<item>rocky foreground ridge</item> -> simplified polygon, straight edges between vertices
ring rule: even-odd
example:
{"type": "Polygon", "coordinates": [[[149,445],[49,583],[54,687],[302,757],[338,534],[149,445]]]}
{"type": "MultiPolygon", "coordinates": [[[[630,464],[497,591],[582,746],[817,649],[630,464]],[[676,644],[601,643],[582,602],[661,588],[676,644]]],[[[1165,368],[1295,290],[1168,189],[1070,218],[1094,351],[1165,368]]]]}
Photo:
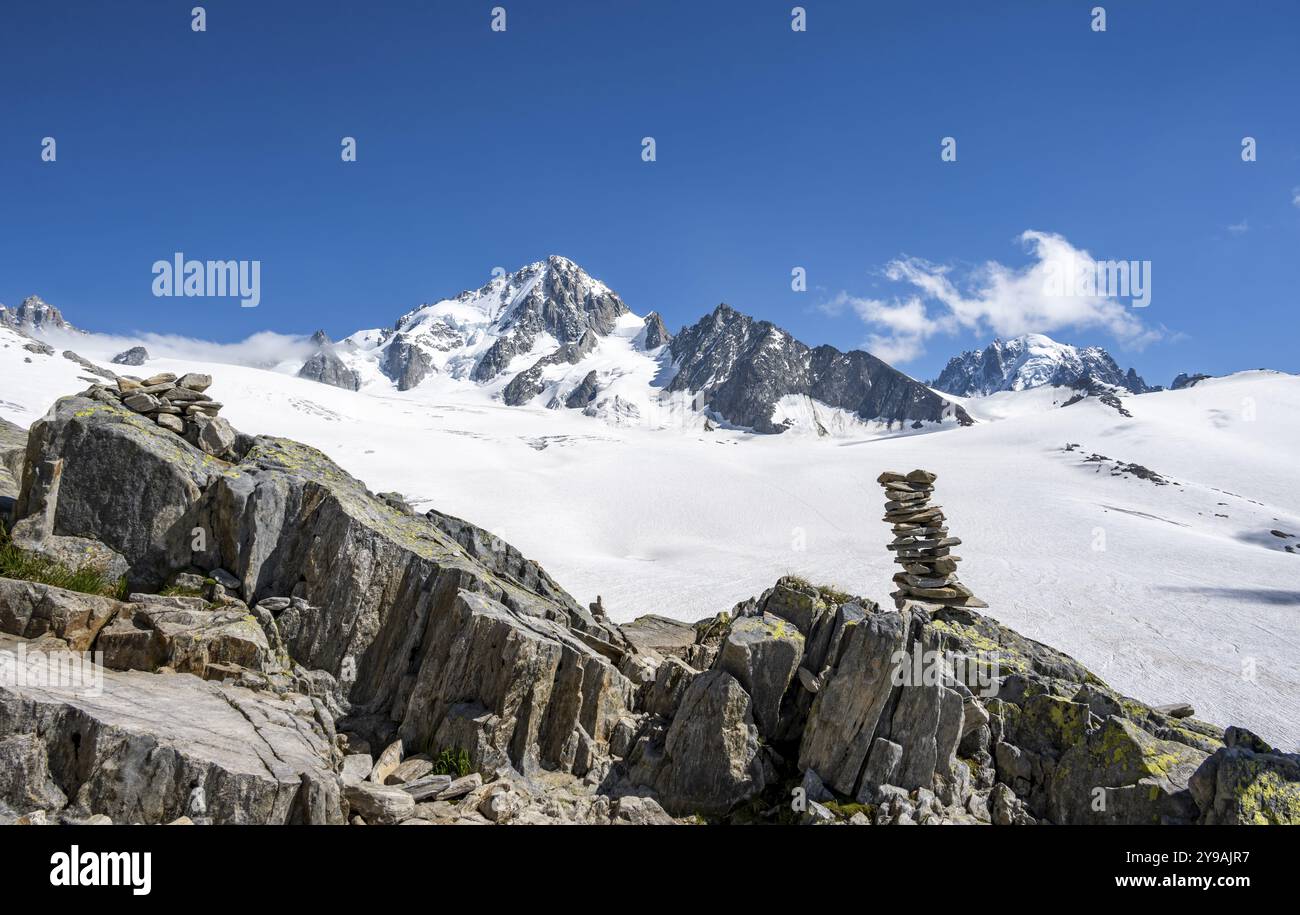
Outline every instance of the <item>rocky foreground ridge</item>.
{"type": "MultiPolygon", "coordinates": [[[[1275,750],[1251,733],[1197,721],[1186,707],[1155,708],[1119,695],[1072,659],[963,606],[919,602],[901,591],[892,609],[787,576],[762,595],[692,626],[653,615],[618,627],[598,603],[584,609],[535,562],[481,528],[435,511],[417,516],[398,495],[372,493],[318,451],[290,440],[239,433],[206,438],[146,412],[129,380],[63,398],[29,431],[0,427],[0,508],[12,533],[4,552],[61,564],[91,563],[121,585],[92,594],[21,578],[0,578],[0,822],[429,824],[434,823],[1269,823],[1300,822],[1300,757],[1275,750]],[[103,662],[74,677],[51,661],[89,650],[103,662]]],[[[934,488],[933,475],[886,474],[881,481],[891,493],[934,488]]]]}

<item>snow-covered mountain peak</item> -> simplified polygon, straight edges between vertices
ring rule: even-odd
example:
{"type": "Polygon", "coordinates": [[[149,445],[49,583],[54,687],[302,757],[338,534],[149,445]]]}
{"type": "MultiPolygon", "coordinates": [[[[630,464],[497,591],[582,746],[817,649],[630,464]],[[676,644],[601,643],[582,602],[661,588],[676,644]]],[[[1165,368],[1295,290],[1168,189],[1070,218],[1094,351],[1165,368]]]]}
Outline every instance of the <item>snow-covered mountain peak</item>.
{"type": "Polygon", "coordinates": [[[1025,334],[1008,340],[996,339],[985,349],[966,351],[951,359],[941,374],[930,384],[936,389],[959,396],[981,396],[1003,391],[1017,391],[1047,385],[1086,387],[1092,384],[1109,385],[1135,393],[1144,393],[1151,390],[1132,368],[1124,372],[1106,350],[1100,347],[1077,347],[1059,342],[1043,334],[1025,334]]]}
{"type": "MultiPolygon", "coordinates": [[[[614,332],[630,310],[607,285],[596,279],[567,257],[553,255],[508,274],[499,273],[477,290],[467,290],[451,298],[425,304],[401,316],[389,329],[362,330],[346,338],[340,357],[360,379],[386,378],[402,390],[409,390],[436,375],[488,384],[508,372],[515,373],[567,345],[579,346],[590,334],[600,339],[614,332]]],[[[641,330],[640,324],[629,331],[633,335],[641,330]]]]}

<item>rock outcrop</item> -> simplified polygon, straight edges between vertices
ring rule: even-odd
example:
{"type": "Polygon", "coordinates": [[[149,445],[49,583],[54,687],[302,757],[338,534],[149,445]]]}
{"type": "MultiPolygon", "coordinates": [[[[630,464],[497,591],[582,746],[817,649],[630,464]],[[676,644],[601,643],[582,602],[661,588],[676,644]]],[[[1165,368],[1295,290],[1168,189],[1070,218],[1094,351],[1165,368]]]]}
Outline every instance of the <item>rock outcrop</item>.
{"type": "Polygon", "coordinates": [[[360,387],[360,378],[356,372],[349,368],[336,351],[335,346],[323,330],[317,330],[311,339],[316,349],[296,374],[300,377],[348,390],[357,391],[360,387]]]}
{"type": "Polygon", "coordinates": [[[546,387],[540,383],[543,373],[549,366],[563,364],[576,364],[591,352],[597,344],[599,338],[588,328],[576,342],[563,344],[554,352],[537,360],[531,367],[515,376],[503,391],[502,398],[507,405],[516,406],[526,403],[542,392],[546,387]]]}
{"type": "MultiPolygon", "coordinates": [[[[3,744],[23,739],[24,779],[0,778],[0,809],[32,810],[33,806],[78,820],[99,813],[118,823],[166,823],[186,814],[214,823],[342,823],[343,812],[328,738],[309,699],[282,697],[204,681],[188,674],[159,675],[98,669],[99,684],[69,685],[51,677],[0,678],[0,758],[17,750],[3,744]]],[[[0,636],[0,665],[9,671],[40,669],[47,662],[10,637],[0,636]]]]}
{"type": "Polygon", "coordinates": [[[486,532],[446,515],[418,516],[376,496],[318,452],[288,440],[232,435],[231,446],[212,455],[130,409],[113,395],[91,389],[95,397],[67,397],[32,427],[15,530],[37,538],[76,537],[101,543],[121,557],[133,589],[149,591],[191,568],[227,579],[236,609],[154,606],[120,608],[97,642],[112,666],[149,669],[164,664],[208,676],[207,671],[275,672],[276,641],[287,655],[282,664],[322,674],[320,695],[348,717],[351,728],[377,740],[397,734],[413,749],[465,748],[476,766],[510,765],[525,773],[544,767],[585,774],[607,757],[611,732],[632,701],[633,685],[617,667],[630,648],[616,628],[584,610],[537,566],[486,532]]]}
{"type": "MultiPolygon", "coordinates": [[[[438,511],[419,516],[395,493],[375,495],[317,451],[290,440],[233,433],[226,448],[207,452],[98,386],[59,401],[26,438],[14,529],[17,548],[76,543],[120,563],[134,591],[126,601],[0,577],[0,819],[133,822],[300,823],[668,823],[678,821],[886,824],[1289,823],[1300,821],[1300,757],[1277,751],[1249,732],[1201,723],[1185,705],[1153,707],[1120,695],[1071,658],[975,612],[971,599],[931,593],[931,576],[955,582],[938,553],[900,556],[921,582],[896,594],[893,609],[788,575],[760,596],[694,625],[649,616],[619,628],[599,600],[584,609],[537,564],[483,529],[438,511]],[[99,657],[78,682],[25,675],[52,658],[82,662],[87,651],[99,657]]],[[[882,474],[901,548],[930,550],[941,518],[929,503],[933,474],[882,474]]]]}
{"type": "Polygon", "coordinates": [[[6,327],[26,333],[53,330],[80,332],[78,328],[74,327],[66,321],[58,308],[46,302],[37,295],[27,296],[15,309],[9,309],[0,304],[0,326],[6,327]]]}
{"type": "Polygon", "coordinates": [[[142,346],[134,346],[114,356],[111,361],[114,364],[136,367],[143,365],[150,357],[146,348],[142,346]]]}

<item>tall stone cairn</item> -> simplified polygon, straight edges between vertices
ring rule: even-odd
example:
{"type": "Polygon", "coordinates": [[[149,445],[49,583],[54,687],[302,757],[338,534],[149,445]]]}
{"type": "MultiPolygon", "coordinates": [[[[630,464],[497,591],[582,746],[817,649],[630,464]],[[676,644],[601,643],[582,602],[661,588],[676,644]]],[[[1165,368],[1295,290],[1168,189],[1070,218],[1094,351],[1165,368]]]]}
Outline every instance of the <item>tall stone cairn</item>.
{"type": "Polygon", "coordinates": [[[983,608],[989,606],[958,580],[955,569],[961,558],[952,554],[951,549],[962,542],[959,538],[949,536],[942,507],[931,503],[936,473],[917,469],[908,473],[884,472],[876,480],[884,487],[886,496],[884,521],[891,524],[895,536],[888,548],[896,553],[895,560],[903,569],[892,577],[899,589],[891,594],[900,608],[909,600],[933,605],[983,608]]]}

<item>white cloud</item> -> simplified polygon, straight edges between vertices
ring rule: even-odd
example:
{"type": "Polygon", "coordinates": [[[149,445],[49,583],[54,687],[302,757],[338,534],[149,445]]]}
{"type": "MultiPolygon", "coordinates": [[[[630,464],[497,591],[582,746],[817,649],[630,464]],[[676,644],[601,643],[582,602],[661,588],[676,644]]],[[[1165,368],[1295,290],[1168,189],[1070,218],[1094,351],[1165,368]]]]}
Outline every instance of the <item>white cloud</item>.
{"type": "Polygon", "coordinates": [[[81,355],[106,361],[114,355],[133,346],[142,345],[147,349],[151,357],[230,364],[269,369],[285,364],[305,361],[316,349],[307,337],[263,331],[235,343],[219,343],[177,335],[150,333],[134,335],[118,335],[95,333],[86,335],[67,333],[46,332],[44,336],[62,347],[74,350],[81,355]]]}
{"type": "Polygon", "coordinates": [[[1228,225],[1226,230],[1233,235],[1241,235],[1246,233],[1249,230],[1248,221],[1243,219],[1240,223],[1228,225]]]}
{"type": "MultiPolygon", "coordinates": [[[[1130,305],[1090,287],[1061,286],[1078,275],[1095,277],[1099,261],[1055,233],[1027,231],[1018,238],[1035,258],[1033,263],[1017,269],[991,260],[957,278],[954,268],[913,257],[901,257],[888,263],[883,270],[885,278],[913,289],[911,294],[890,301],[856,298],[842,291],[822,308],[828,314],[842,313],[849,306],[872,331],[865,347],[884,360],[905,362],[924,353],[926,341],[936,334],[953,334],[965,330],[981,335],[1017,336],[1028,333],[1051,333],[1064,330],[1101,329],[1126,346],[1141,347],[1163,336],[1164,332],[1147,328],[1130,305]]],[[[1142,277],[1146,296],[1150,296],[1150,269],[1142,277]]],[[[1140,297],[1134,285],[1133,299],[1140,297]]]]}
{"type": "Polygon", "coordinates": [[[1300,185],[1292,189],[1292,204],[1298,208],[1300,208],[1300,185]]]}

